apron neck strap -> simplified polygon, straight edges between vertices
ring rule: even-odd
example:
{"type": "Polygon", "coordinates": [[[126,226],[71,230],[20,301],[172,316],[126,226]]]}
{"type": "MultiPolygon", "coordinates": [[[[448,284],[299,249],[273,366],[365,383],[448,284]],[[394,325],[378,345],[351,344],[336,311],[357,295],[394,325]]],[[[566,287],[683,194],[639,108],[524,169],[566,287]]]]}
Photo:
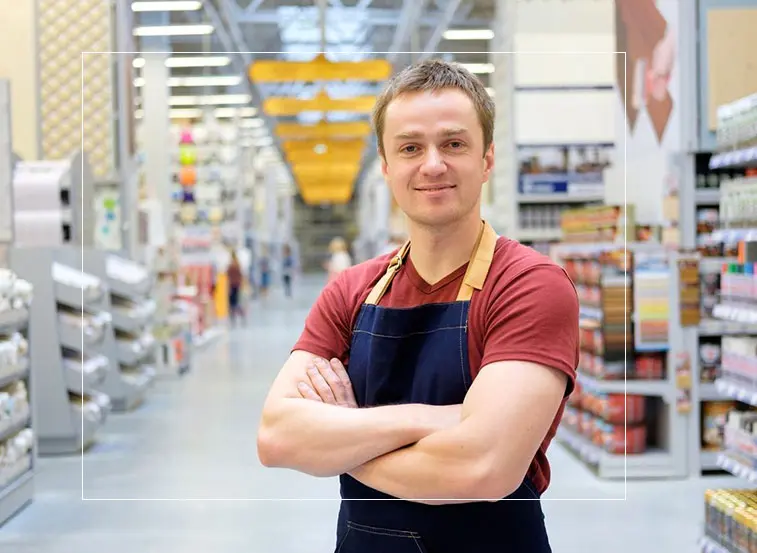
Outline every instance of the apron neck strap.
{"type": "MultiPolygon", "coordinates": [[[[496,231],[487,223],[483,221],[482,228],[470,259],[468,267],[457,297],[457,301],[467,301],[471,299],[474,290],[481,290],[492,262],[497,239],[496,231]]],[[[373,288],[365,301],[369,305],[377,305],[385,293],[394,277],[401,267],[410,250],[410,244],[408,240],[392,259],[385,273],[373,288]]]]}

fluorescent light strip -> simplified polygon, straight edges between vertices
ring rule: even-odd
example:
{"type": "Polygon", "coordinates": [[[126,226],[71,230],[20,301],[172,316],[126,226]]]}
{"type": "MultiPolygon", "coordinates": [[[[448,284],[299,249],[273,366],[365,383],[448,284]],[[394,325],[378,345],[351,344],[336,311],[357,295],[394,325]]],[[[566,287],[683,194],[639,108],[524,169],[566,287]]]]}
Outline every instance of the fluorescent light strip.
{"type": "Polygon", "coordinates": [[[132,11],[137,12],[175,11],[195,11],[201,9],[202,3],[198,0],[175,0],[173,1],[142,1],[132,2],[131,7],[132,11]]]}
{"type": "Polygon", "coordinates": [[[252,99],[251,95],[239,94],[229,94],[227,95],[195,96],[173,96],[169,97],[169,105],[174,106],[191,106],[200,105],[204,106],[217,105],[246,104],[250,103],[252,99]]]}
{"type": "MultiPolygon", "coordinates": [[[[165,63],[166,67],[173,68],[202,67],[222,67],[231,64],[231,58],[227,56],[205,56],[193,57],[187,56],[185,57],[168,57],[165,63]]],[[[142,68],[145,64],[145,58],[135,58],[133,61],[133,68],[142,68]]]]}
{"type": "Polygon", "coordinates": [[[446,40],[490,40],[494,38],[494,31],[487,29],[449,29],[443,33],[443,38],[446,40]]]}
{"type": "MultiPolygon", "coordinates": [[[[194,118],[198,118],[202,117],[203,113],[201,109],[170,109],[169,112],[169,118],[174,119],[194,118]]],[[[142,119],[144,116],[144,112],[141,108],[135,111],[135,119],[142,119]]]]}
{"type": "Polygon", "coordinates": [[[179,36],[208,35],[214,32],[214,28],[212,25],[202,24],[196,25],[175,25],[153,26],[144,26],[134,28],[133,32],[134,36],[179,36]]]}
{"type": "Polygon", "coordinates": [[[494,65],[491,63],[464,63],[459,65],[463,66],[462,67],[475,74],[486,74],[494,72],[494,65]]]}
{"type": "MultiPolygon", "coordinates": [[[[205,86],[234,86],[242,83],[242,76],[210,76],[182,77],[172,77],[168,79],[167,85],[170,87],[190,87],[194,86],[198,87],[205,86]]],[[[143,87],[145,83],[144,78],[140,77],[134,80],[134,87],[143,87]]]]}
{"type": "Polygon", "coordinates": [[[231,118],[237,115],[240,117],[254,117],[257,113],[257,109],[252,107],[248,108],[217,108],[213,111],[216,118],[231,118]]]}
{"type": "Polygon", "coordinates": [[[265,120],[258,118],[253,119],[243,119],[240,123],[240,128],[251,129],[257,129],[263,127],[265,124],[265,120]]]}

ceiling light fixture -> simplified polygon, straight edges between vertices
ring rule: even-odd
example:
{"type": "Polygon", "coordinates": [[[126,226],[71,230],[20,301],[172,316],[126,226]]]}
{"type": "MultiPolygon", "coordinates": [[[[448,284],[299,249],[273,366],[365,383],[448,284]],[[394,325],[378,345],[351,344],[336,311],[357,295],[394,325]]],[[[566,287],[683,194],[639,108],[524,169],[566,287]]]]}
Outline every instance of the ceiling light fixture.
{"type": "Polygon", "coordinates": [[[489,74],[494,72],[494,65],[491,63],[464,63],[460,65],[472,73],[477,74],[489,74]]]}
{"type": "Polygon", "coordinates": [[[150,37],[151,36],[183,36],[208,35],[214,32],[214,26],[205,24],[198,24],[196,25],[173,25],[151,26],[143,26],[134,28],[133,32],[134,36],[150,37]]]}
{"type": "Polygon", "coordinates": [[[214,110],[214,116],[217,118],[232,118],[238,115],[240,117],[252,117],[257,115],[257,109],[253,107],[246,108],[218,108],[214,110]]]}
{"type": "Polygon", "coordinates": [[[201,106],[218,105],[245,104],[251,103],[252,98],[250,95],[242,94],[228,94],[226,95],[196,96],[173,96],[169,97],[169,105],[174,106],[186,106],[203,105],[201,106]]]}
{"type": "MultiPolygon", "coordinates": [[[[201,109],[170,109],[169,112],[169,118],[174,119],[181,119],[198,118],[202,117],[203,113],[201,109]]],[[[144,111],[141,109],[135,110],[135,119],[142,119],[144,115],[144,111]]]]}
{"type": "MultiPolygon", "coordinates": [[[[222,67],[231,64],[231,58],[227,56],[200,56],[196,57],[186,56],[180,57],[168,57],[165,62],[166,67],[173,68],[209,67],[222,67]]],[[[142,68],[145,64],[145,58],[135,58],[132,63],[134,68],[142,68]]]]}
{"type": "Polygon", "coordinates": [[[265,124],[265,120],[258,118],[252,119],[244,119],[240,121],[240,127],[246,129],[257,129],[263,127],[265,124]]]}
{"type": "MultiPolygon", "coordinates": [[[[173,87],[191,87],[214,86],[234,86],[242,83],[242,76],[236,76],[232,75],[226,76],[219,76],[209,75],[207,76],[183,77],[172,77],[168,79],[168,86],[173,87]]],[[[145,83],[144,78],[139,77],[134,80],[134,87],[143,87],[145,83]]]]}
{"type": "Polygon", "coordinates": [[[198,0],[174,0],[172,1],[140,1],[132,2],[131,7],[132,11],[137,12],[177,11],[195,11],[201,9],[202,3],[198,0]]]}
{"type": "Polygon", "coordinates": [[[494,38],[494,31],[487,29],[449,29],[443,33],[443,38],[446,40],[490,40],[494,38]]]}

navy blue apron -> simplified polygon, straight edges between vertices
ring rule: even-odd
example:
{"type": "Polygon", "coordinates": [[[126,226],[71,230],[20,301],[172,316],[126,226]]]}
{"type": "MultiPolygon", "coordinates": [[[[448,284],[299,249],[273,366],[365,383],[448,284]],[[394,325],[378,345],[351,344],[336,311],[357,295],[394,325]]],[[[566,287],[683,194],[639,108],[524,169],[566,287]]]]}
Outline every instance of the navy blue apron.
{"type": "MultiPolygon", "coordinates": [[[[403,403],[446,405],[462,403],[472,381],[468,353],[467,326],[470,299],[474,290],[481,290],[490,266],[497,237],[491,226],[484,223],[456,302],[427,304],[412,308],[393,309],[379,306],[379,302],[409,251],[409,243],[403,246],[360,310],[353,331],[348,371],[359,407],[367,407],[403,403]]],[[[428,505],[406,501],[358,501],[364,499],[395,499],[344,474],[340,478],[342,500],[337,527],[336,553],[551,553],[538,494],[532,482],[527,477],[514,493],[501,501],[443,505],[428,505]],[[529,501],[512,501],[508,499],[525,499],[529,501]]]]}

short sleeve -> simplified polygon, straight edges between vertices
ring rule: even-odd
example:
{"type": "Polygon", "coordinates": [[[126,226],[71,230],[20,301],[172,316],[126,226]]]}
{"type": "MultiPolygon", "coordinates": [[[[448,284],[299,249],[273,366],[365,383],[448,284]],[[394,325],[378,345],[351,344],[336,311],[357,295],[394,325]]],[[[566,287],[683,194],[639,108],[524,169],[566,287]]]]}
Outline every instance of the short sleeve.
{"type": "Polygon", "coordinates": [[[550,264],[539,264],[526,269],[510,281],[498,286],[492,295],[486,314],[482,367],[495,362],[506,361],[523,361],[537,363],[560,371],[568,376],[566,398],[574,389],[579,356],[579,305],[575,287],[561,267],[550,264]]]}
{"type": "Polygon", "coordinates": [[[308,313],[302,333],[292,349],[297,350],[303,350],[326,359],[337,358],[346,364],[351,337],[351,323],[353,308],[345,299],[346,272],[327,284],[308,313]]]}

